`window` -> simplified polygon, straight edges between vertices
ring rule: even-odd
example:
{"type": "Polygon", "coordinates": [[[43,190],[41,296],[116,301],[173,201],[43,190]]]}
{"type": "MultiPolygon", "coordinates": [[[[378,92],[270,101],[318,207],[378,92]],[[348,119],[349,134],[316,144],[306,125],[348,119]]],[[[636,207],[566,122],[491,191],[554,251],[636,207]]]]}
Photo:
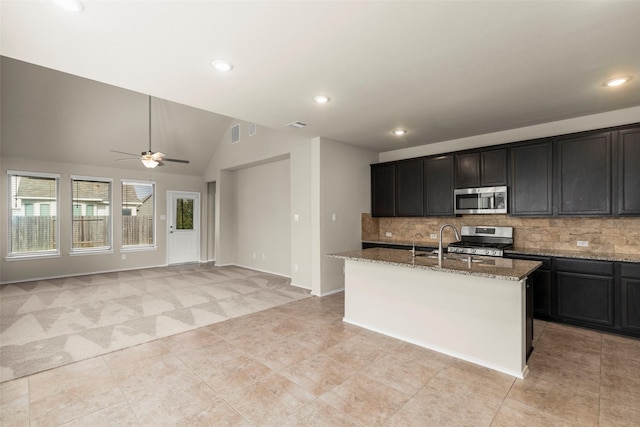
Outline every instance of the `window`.
{"type": "Polygon", "coordinates": [[[8,257],[46,256],[59,254],[59,224],[57,223],[59,190],[59,175],[8,171],[9,197],[10,218],[8,242],[8,257]]]}
{"type": "Polygon", "coordinates": [[[176,230],[193,230],[193,213],[194,199],[186,199],[178,198],[176,201],[176,230]]]}
{"type": "Polygon", "coordinates": [[[112,246],[111,231],[111,206],[112,180],[104,178],[72,177],[72,252],[90,252],[111,250],[112,246]],[[99,214],[94,215],[94,206],[98,207],[99,214]]]}
{"type": "Polygon", "coordinates": [[[155,183],[142,182],[122,181],[122,243],[123,247],[155,247],[155,183]]]}

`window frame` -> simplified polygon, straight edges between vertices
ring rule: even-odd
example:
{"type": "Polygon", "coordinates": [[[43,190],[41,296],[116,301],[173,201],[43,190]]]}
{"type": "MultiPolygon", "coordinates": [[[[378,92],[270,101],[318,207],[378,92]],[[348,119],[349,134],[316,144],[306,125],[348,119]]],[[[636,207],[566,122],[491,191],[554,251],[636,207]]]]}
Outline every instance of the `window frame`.
{"type": "Polygon", "coordinates": [[[113,253],[113,179],[111,178],[87,176],[73,175],[70,178],[71,190],[70,194],[71,198],[71,211],[70,244],[70,255],[106,254],[113,253]],[[74,209],[76,205],[80,205],[80,212],[82,213],[81,204],[76,202],[74,195],[74,190],[73,186],[75,181],[84,181],[100,183],[104,183],[109,185],[109,195],[108,206],[109,210],[107,232],[109,240],[108,245],[98,247],[84,248],[74,248],[73,231],[74,209]]]}
{"type": "Polygon", "coordinates": [[[156,209],[157,201],[157,187],[155,181],[149,181],[130,179],[121,179],[120,191],[121,191],[120,209],[121,223],[121,228],[120,232],[121,236],[121,243],[120,252],[131,252],[153,250],[157,250],[157,214],[156,216],[157,208],[156,209]],[[125,245],[124,240],[124,215],[121,214],[124,207],[125,200],[124,195],[124,184],[141,185],[150,185],[152,189],[153,200],[152,213],[153,223],[151,228],[153,233],[153,243],[149,244],[125,245]]]}
{"type": "Polygon", "coordinates": [[[6,260],[17,260],[60,257],[60,178],[61,174],[28,171],[6,170],[7,182],[7,234],[7,253],[6,260]],[[12,251],[12,242],[13,238],[12,221],[14,205],[12,198],[13,189],[12,186],[12,177],[43,178],[55,180],[55,224],[53,232],[55,233],[55,249],[51,249],[39,251],[19,252],[12,251]]]}

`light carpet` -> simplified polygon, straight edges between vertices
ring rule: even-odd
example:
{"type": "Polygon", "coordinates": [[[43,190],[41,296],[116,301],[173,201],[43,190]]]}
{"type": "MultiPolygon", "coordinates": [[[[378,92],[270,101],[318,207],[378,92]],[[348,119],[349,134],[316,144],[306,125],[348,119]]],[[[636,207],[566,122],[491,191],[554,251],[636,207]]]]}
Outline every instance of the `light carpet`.
{"type": "Polygon", "coordinates": [[[6,381],[132,346],[309,297],[309,291],[292,286],[288,278],[237,267],[217,267],[211,264],[174,266],[11,284],[0,286],[0,382],[6,381]]]}

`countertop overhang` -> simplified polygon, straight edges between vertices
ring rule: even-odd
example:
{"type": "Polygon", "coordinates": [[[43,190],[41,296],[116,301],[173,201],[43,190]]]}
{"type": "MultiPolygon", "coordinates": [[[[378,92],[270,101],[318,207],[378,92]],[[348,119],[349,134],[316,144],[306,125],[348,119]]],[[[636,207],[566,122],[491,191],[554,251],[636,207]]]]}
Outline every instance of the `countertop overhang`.
{"type": "MultiPolygon", "coordinates": [[[[550,257],[557,257],[606,261],[635,263],[640,263],[640,254],[617,252],[613,251],[593,250],[589,248],[578,250],[542,249],[519,247],[517,246],[512,249],[505,250],[505,254],[515,254],[539,256],[550,257]]],[[[412,245],[412,241],[400,240],[362,240],[362,243],[378,244],[385,245],[394,245],[406,247],[410,249],[412,245]]],[[[421,248],[434,247],[433,245],[427,245],[422,242],[416,242],[416,246],[421,248]]]]}
{"type": "Polygon", "coordinates": [[[468,255],[446,254],[440,266],[437,257],[427,253],[422,253],[418,256],[413,256],[410,250],[379,248],[371,248],[353,251],[330,254],[326,256],[340,259],[365,262],[436,271],[506,280],[520,281],[527,277],[534,271],[541,266],[542,262],[503,258],[479,256],[471,257],[475,262],[468,262],[468,255]]]}

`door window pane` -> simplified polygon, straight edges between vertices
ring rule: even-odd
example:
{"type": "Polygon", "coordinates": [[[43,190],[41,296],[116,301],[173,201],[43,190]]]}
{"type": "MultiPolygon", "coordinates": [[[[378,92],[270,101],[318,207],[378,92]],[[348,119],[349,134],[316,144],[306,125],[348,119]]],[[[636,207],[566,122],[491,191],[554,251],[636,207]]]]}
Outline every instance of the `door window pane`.
{"type": "Polygon", "coordinates": [[[112,184],[110,179],[72,177],[73,229],[73,240],[72,251],[77,252],[103,250],[110,250],[112,246],[111,231],[111,204],[112,184]],[[94,215],[94,206],[98,206],[99,215],[94,215]]]}
{"type": "Polygon", "coordinates": [[[178,198],[176,201],[176,230],[193,230],[193,199],[184,199],[178,198]]]}
{"type": "Polygon", "coordinates": [[[123,246],[151,246],[155,245],[155,238],[154,234],[155,226],[155,210],[154,193],[155,187],[153,183],[133,182],[123,181],[122,186],[122,232],[123,246]]]}
{"type": "Polygon", "coordinates": [[[8,256],[30,256],[55,255],[59,253],[59,245],[57,217],[59,190],[59,175],[14,172],[8,171],[8,178],[10,188],[9,193],[10,220],[8,246],[8,256]]]}

